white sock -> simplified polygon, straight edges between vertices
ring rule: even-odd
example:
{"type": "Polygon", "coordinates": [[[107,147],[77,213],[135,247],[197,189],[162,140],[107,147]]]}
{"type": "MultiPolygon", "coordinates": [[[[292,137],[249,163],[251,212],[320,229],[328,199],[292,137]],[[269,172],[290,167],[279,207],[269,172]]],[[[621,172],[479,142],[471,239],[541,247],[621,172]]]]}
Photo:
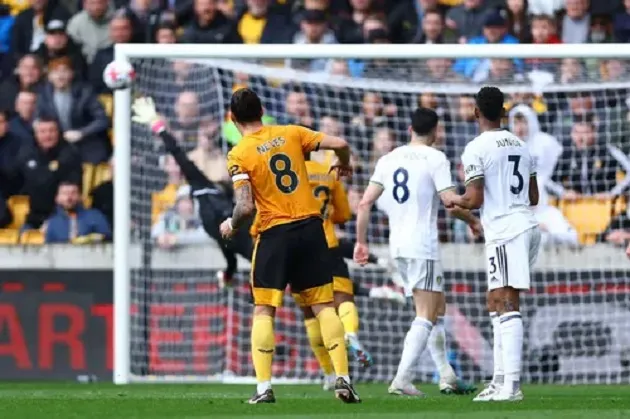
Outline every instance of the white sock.
{"type": "Polygon", "coordinates": [[[499,317],[500,325],[501,342],[505,375],[504,389],[514,392],[518,390],[520,386],[520,381],[523,341],[523,324],[520,312],[513,311],[504,314],[499,317]]]}
{"type": "Polygon", "coordinates": [[[414,371],[420,356],[426,347],[428,339],[432,329],[432,324],[429,320],[420,317],[416,317],[413,322],[405,338],[403,351],[396,375],[394,381],[403,384],[411,383],[414,377],[414,371]]]}
{"type": "Polygon", "coordinates": [[[269,381],[265,381],[257,384],[257,394],[261,394],[270,389],[271,389],[271,382],[269,381]]]}
{"type": "Polygon", "coordinates": [[[434,324],[427,344],[432,358],[439,372],[440,378],[451,377],[456,376],[448,360],[446,344],[446,334],[444,324],[444,317],[438,317],[436,323],[434,324]]]}
{"type": "Polygon", "coordinates": [[[492,322],[493,332],[493,349],[494,369],[492,382],[495,384],[503,385],[504,381],[504,376],[503,357],[501,339],[500,325],[499,316],[497,312],[490,312],[490,317],[492,322]]]}

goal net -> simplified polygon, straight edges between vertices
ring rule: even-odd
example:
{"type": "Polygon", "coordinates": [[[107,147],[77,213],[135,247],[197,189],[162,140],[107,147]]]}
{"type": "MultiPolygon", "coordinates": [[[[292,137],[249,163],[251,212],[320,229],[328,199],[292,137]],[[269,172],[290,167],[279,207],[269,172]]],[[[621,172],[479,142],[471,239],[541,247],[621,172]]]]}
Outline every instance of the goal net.
{"type": "MultiPolygon", "coordinates": [[[[521,306],[525,321],[524,379],[531,382],[613,383],[628,379],[630,372],[630,271],[621,246],[626,238],[617,231],[629,228],[626,194],[630,139],[628,62],[600,46],[464,46],[394,46],[373,51],[371,46],[329,46],[301,51],[299,46],[117,46],[117,56],[131,61],[138,77],[131,91],[116,91],[115,108],[116,167],[116,333],[115,382],[122,383],[137,381],[203,381],[250,382],[254,372],[249,354],[252,307],[248,286],[249,264],[241,259],[235,287],[222,289],[215,275],[226,265],[214,242],[207,242],[162,249],[151,232],[161,213],[174,207],[181,178],[176,166],[165,156],[160,141],[129,120],[131,97],[150,94],[184,148],[193,152],[207,174],[222,177],[223,160],[215,156],[240,140],[228,117],[229,98],[236,88],[250,86],[263,98],[267,123],[299,124],[346,138],[353,150],[355,173],[347,185],[351,208],[355,209],[378,157],[408,140],[409,115],[418,105],[435,109],[441,117],[439,146],[451,161],[454,181],[462,187],[460,156],[467,142],[477,136],[473,96],[482,84],[499,85],[507,95],[505,125],[527,141],[536,160],[542,197],[537,213],[546,241],[532,278],[532,290],[524,296],[521,306]]],[[[492,332],[485,305],[486,267],[483,244],[472,241],[466,226],[442,213],[439,219],[446,290],[449,358],[462,378],[479,381],[492,373],[492,332]]],[[[356,380],[386,382],[394,376],[406,332],[414,316],[412,304],[358,296],[361,340],[374,357],[375,365],[368,369],[352,368],[356,380]]],[[[274,379],[289,383],[312,382],[321,377],[305,335],[301,313],[288,295],[277,315],[274,379]]],[[[389,269],[387,218],[377,209],[372,213],[368,239],[380,262],[362,269],[351,264],[351,277],[363,287],[397,287],[396,274],[389,269]]],[[[426,353],[417,369],[417,380],[431,381],[436,369],[426,353]]],[[[352,221],[338,228],[341,236],[353,240],[355,225],[352,221]]]]}

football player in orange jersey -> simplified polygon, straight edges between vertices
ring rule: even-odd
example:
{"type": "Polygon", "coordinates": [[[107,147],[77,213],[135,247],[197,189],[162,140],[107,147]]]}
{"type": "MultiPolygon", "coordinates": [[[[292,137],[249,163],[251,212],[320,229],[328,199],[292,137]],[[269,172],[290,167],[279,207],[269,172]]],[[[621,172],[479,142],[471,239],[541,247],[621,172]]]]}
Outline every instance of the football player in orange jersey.
{"type": "MultiPolygon", "coordinates": [[[[358,339],[359,319],[358,313],[354,300],[354,285],[350,278],[348,267],[339,248],[339,241],[335,232],[335,224],[341,224],[352,218],[347,195],[343,184],[330,172],[329,165],[309,159],[305,162],[313,194],[319,201],[321,206],[320,210],[324,223],[324,228],[329,249],[331,253],[333,272],[333,283],[335,306],[344,326],[347,347],[350,353],[364,366],[372,365],[372,357],[363,347],[358,339]]],[[[327,353],[323,348],[321,336],[318,332],[319,325],[317,319],[309,308],[303,304],[299,294],[294,294],[296,301],[304,311],[307,334],[313,351],[320,364],[325,375],[324,384],[324,389],[328,390],[334,387],[334,377],[330,360],[327,353]]]]}
{"type": "Polygon", "coordinates": [[[320,212],[320,205],[313,195],[309,182],[304,154],[321,149],[335,149],[339,163],[332,166],[342,175],[350,173],[349,161],[350,155],[348,144],[341,138],[328,136],[299,126],[266,126],[262,125],[263,108],[260,99],[254,91],[244,88],[233,93],[230,105],[231,117],[243,138],[228,154],[228,169],[234,183],[235,206],[232,216],[223,222],[220,228],[223,236],[229,239],[256,211],[260,220],[253,256],[251,272],[252,292],[255,306],[252,328],[252,356],[258,384],[255,395],[247,402],[251,404],[276,402],[271,385],[272,359],[275,346],[273,326],[276,308],[280,306],[285,288],[289,283],[293,291],[298,293],[306,306],[310,307],[320,323],[322,338],[333,364],[336,375],[335,396],[347,403],[361,402],[350,381],[343,325],[334,307],[332,265],[320,212]]]}

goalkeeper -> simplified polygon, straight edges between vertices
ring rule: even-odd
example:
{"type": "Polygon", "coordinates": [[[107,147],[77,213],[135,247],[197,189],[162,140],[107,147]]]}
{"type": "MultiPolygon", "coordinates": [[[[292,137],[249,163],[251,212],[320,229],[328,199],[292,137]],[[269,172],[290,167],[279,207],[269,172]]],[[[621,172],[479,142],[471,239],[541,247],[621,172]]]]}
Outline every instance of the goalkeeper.
{"type": "Polygon", "coordinates": [[[223,281],[229,282],[237,270],[237,262],[236,253],[251,261],[252,247],[252,242],[247,228],[241,229],[228,241],[221,237],[219,229],[220,223],[232,214],[233,200],[224,190],[215,183],[209,180],[178,145],[176,139],[167,131],[165,121],[157,114],[153,99],[147,98],[136,98],[132,106],[133,115],[132,120],[137,123],[148,126],[154,134],[160,137],[164,143],[165,149],[175,159],[191,189],[192,198],[197,200],[199,207],[199,213],[204,229],[209,236],[217,241],[227,263],[227,267],[223,274],[223,281]]]}

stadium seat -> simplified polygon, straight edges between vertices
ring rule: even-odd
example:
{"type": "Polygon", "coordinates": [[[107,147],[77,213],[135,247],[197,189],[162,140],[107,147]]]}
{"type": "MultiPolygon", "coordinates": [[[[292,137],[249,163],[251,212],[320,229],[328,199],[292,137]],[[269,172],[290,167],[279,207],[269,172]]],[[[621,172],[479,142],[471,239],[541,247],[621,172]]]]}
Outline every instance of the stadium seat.
{"type": "Polygon", "coordinates": [[[93,189],[108,181],[112,179],[111,168],[108,163],[100,163],[95,167],[92,188],[93,189]]]}
{"type": "Polygon", "coordinates": [[[20,243],[24,245],[42,245],[45,241],[45,237],[43,232],[39,230],[25,230],[21,235],[20,239],[20,243]]]}
{"type": "Polygon", "coordinates": [[[0,245],[13,245],[18,243],[19,237],[19,231],[15,229],[0,229],[0,245]]]}
{"type": "Polygon", "coordinates": [[[576,201],[560,200],[559,208],[567,219],[571,225],[575,227],[581,244],[594,244],[598,235],[604,232],[610,223],[612,218],[613,208],[613,202],[609,199],[605,200],[588,197],[583,197],[576,201]]]}
{"type": "Polygon", "coordinates": [[[9,198],[8,201],[8,206],[13,216],[13,220],[9,227],[9,228],[14,229],[19,229],[23,225],[30,210],[29,196],[17,195],[9,198]]]}
{"type": "Polygon", "coordinates": [[[113,99],[112,95],[108,94],[100,94],[98,98],[100,103],[102,104],[109,119],[110,118],[111,120],[113,113],[113,99]]]}
{"type": "Polygon", "coordinates": [[[89,197],[92,190],[94,186],[94,182],[95,166],[89,163],[84,163],[83,166],[82,191],[82,200],[85,201],[89,197]]]}

